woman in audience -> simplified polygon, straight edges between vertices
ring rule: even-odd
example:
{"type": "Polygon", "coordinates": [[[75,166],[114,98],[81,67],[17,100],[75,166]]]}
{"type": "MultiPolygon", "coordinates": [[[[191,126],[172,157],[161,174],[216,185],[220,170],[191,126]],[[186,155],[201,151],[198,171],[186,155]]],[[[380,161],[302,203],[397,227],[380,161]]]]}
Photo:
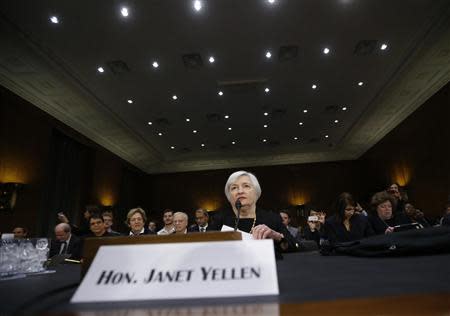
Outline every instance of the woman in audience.
{"type": "Polygon", "coordinates": [[[371,208],[372,214],[369,215],[369,221],[376,235],[377,234],[386,234],[394,232],[394,226],[408,223],[402,215],[398,214],[394,216],[393,212],[393,208],[394,202],[392,195],[385,191],[376,193],[372,196],[371,201],[371,208]]]}
{"type": "Polygon", "coordinates": [[[393,198],[391,202],[392,204],[393,214],[402,213],[405,211],[405,203],[409,200],[405,191],[401,190],[400,186],[396,183],[392,183],[387,189],[387,191],[393,198]]]}
{"type": "Polygon", "coordinates": [[[298,248],[295,240],[282,223],[280,216],[278,214],[257,208],[256,204],[261,194],[261,189],[258,180],[252,173],[245,171],[238,171],[230,175],[225,186],[225,194],[230,204],[230,208],[217,215],[214,225],[217,230],[221,230],[223,225],[236,228],[247,233],[251,233],[254,239],[273,239],[277,251],[294,251],[298,248]]]}
{"type": "Polygon", "coordinates": [[[323,238],[331,243],[351,241],[358,240],[373,235],[374,233],[366,217],[355,212],[356,203],[350,193],[341,193],[339,196],[335,205],[335,214],[325,221],[323,238]]]}
{"type": "Polygon", "coordinates": [[[127,217],[126,223],[130,228],[129,236],[134,236],[150,234],[148,227],[145,227],[145,223],[147,219],[145,211],[141,208],[135,208],[133,209],[132,209],[128,212],[127,217]]]}

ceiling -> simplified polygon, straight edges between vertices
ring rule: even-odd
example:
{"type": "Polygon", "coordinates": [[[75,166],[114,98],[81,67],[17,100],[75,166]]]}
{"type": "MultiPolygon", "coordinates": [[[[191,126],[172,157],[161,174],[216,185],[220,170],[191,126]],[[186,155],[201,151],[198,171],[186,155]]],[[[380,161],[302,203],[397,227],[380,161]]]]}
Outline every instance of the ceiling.
{"type": "Polygon", "coordinates": [[[450,3],[445,0],[420,1],[416,0],[336,0],[332,1],[264,0],[203,0],[201,9],[196,11],[191,0],[125,1],[55,1],[1,0],[0,8],[0,84],[147,173],[160,173],[357,159],[450,80],[450,3]],[[123,7],[128,8],[128,17],[120,14],[123,7]],[[52,16],[58,17],[58,24],[50,21],[52,16]],[[214,63],[209,62],[209,56],[214,56],[214,63]],[[151,66],[157,60],[158,68],[151,66]],[[271,58],[265,56],[270,50],[271,58]]]}

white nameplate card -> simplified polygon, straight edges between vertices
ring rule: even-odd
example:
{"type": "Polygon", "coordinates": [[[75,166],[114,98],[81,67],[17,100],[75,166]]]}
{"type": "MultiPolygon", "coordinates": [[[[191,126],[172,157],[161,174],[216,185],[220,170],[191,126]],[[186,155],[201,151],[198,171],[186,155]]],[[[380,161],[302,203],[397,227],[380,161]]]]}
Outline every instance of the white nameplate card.
{"type": "Polygon", "coordinates": [[[279,295],[273,240],[245,240],[237,241],[204,242],[182,243],[133,245],[124,245],[104,246],[100,247],[95,258],[83,280],[71,300],[72,303],[110,301],[152,300],[226,297],[279,295]]]}

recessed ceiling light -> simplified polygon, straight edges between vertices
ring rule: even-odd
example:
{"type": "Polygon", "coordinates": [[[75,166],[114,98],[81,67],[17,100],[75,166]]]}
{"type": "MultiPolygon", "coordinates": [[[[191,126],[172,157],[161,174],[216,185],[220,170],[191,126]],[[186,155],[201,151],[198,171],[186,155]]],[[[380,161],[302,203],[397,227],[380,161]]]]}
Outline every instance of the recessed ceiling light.
{"type": "Polygon", "coordinates": [[[317,89],[317,85],[315,84],[313,84],[312,87],[312,89],[317,89]]]}
{"type": "Polygon", "coordinates": [[[358,81],[358,86],[363,86],[364,83],[361,81],[359,83],[358,81]]]}
{"type": "Polygon", "coordinates": [[[264,139],[261,141],[266,142],[267,142],[267,139],[264,139]]]}
{"type": "Polygon", "coordinates": [[[133,100],[129,99],[126,101],[130,104],[134,103],[133,102],[133,100]]]}
{"type": "Polygon", "coordinates": [[[49,20],[53,23],[56,24],[60,23],[59,22],[59,21],[58,17],[54,16],[51,16],[49,20]]]}
{"type": "Polygon", "coordinates": [[[152,64],[152,65],[154,68],[158,68],[159,67],[159,63],[156,61],[155,60],[152,64]]]}
{"type": "Polygon", "coordinates": [[[123,8],[122,6],[121,11],[122,16],[127,17],[129,14],[128,8],[124,7],[123,8]]]}
{"type": "Polygon", "coordinates": [[[303,122],[299,122],[299,124],[301,127],[304,123],[303,122]]]}
{"type": "Polygon", "coordinates": [[[267,86],[264,91],[267,93],[271,92],[270,91],[270,90],[267,86]]]}
{"type": "Polygon", "coordinates": [[[208,60],[209,60],[210,63],[214,63],[215,62],[215,58],[212,56],[210,56],[208,60]]]}
{"type": "Polygon", "coordinates": [[[306,113],[309,111],[306,109],[304,109],[303,112],[306,113]]]}
{"type": "Polygon", "coordinates": [[[272,55],[270,51],[267,51],[265,55],[266,58],[269,59],[270,59],[272,55]]]}
{"type": "Polygon", "coordinates": [[[270,4],[274,4],[275,2],[275,0],[268,0],[266,1],[270,4]]]}
{"type": "Polygon", "coordinates": [[[193,133],[196,134],[197,132],[197,130],[193,130],[193,133]]]}
{"type": "Polygon", "coordinates": [[[347,110],[347,107],[343,106],[345,107],[342,107],[342,110],[345,111],[347,110]]]}
{"type": "Polygon", "coordinates": [[[97,68],[98,72],[103,73],[104,73],[104,68],[103,67],[99,67],[97,68]]]}
{"type": "Polygon", "coordinates": [[[222,90],[221,92],[220,90],[218,93],[219,96],[222,96],[223,94],[222,90]]]}
{"type": "Polygon", "coordinates": [[[339,123],[339,120],[336,119],[335,121],[334,119],[334,123],[339,123]]]}
{"type": "Polygon", "coordinates": [[[269,126],[266,124],[262,126],[265,128],[267,128],[269,126]]]}
{"type": "Polygon", "coordinates": [[[179,98],[175,95],[173,95],[172,98],[173,100],[177,100],[179,98]]]}
{"type": "Polygon", "coordinates": [[[231,131],[232,129],[232,127],[228,127],[228,130],[231,131]]]}
{"type": "Polygon", "coordinates": [[[264,112],[264,116],[268,116],[270,114],[268,112],[264,112]]]}
{"type": "Polygon", "coordinates": [[[205,147],[205,144],[203,143],[202,142],[201,147],[205,147]]]}
{"type": "Polygon", "coordinates": [[[150,121],[149,120],[148,125],[152,125],[152,122],[150,121]]]}
{"type": "Polygon", "coordinates": [[[330,49],[326,47],[326,48],[323,49],[323,53],[325,54],[329,54],[330,53],[330,49]]]}
{"type": "Polygon", "coordinates": [[[234,141],[232,141],[232,144],[235,145],[237,143],[234,141]]]}
{"type": "Polygon", "coordinates": [[[329,138],[329,135],[325,135],[325,138],[329,138]]]}
{"type": "Polygon", "coordinates": [[[380,47],[381,50],[386,50],[388,46],[387,44],[383,43],[380,47]]]}
{"type": "Polygon", "coordinates": [[[158,135],[160,136],[164,135],[160,132],[158,132],[158,135]]]}
{"type": "Polygon", "coordinates": [[[196,11],[200,11],[201,10],[203,6],[201,1],[199,0],[195,0],[193,4],[193,6],[196,11]]]}
{"type": "Polygon", "coordinates": [[[190,118],[186,118],[186,120],[185,118],[186,122],[190,122],[190,118]]]}
{"type": "Polygon", "coordinates": [[[229,115],[225,115],[224,117],[225,119],[229,119],[230,116],[229,115]]]}
{"type": "Polygon", "coordinates": [[[292,139],[297,140],[298,140],[298,137],[295,137],[292,139]]]}
{"type": "Polygon", "coordinates": [[[175,146],[171,146],[170,149],[173,149],[171,150],[175,149],[175,146]]]}

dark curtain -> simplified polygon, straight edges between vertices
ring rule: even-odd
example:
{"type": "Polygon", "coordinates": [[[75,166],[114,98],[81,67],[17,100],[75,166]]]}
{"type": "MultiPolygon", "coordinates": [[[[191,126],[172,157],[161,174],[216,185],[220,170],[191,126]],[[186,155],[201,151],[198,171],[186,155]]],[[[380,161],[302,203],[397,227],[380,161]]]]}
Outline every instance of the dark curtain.
{"type": "Polygon", "coordinates": [[[78,223],[80,216],[80,212],[87,201],[87,195],[89,191],[91,183],[90,179],[92,162],[92,154],[90,149],[55,129],[53,129],[50,150],[47,183],[42,203],[39,226],[41,235],[53,236],[53,228],[57,223],[57,212],[64,212],[72,223],[78,223]]]}

